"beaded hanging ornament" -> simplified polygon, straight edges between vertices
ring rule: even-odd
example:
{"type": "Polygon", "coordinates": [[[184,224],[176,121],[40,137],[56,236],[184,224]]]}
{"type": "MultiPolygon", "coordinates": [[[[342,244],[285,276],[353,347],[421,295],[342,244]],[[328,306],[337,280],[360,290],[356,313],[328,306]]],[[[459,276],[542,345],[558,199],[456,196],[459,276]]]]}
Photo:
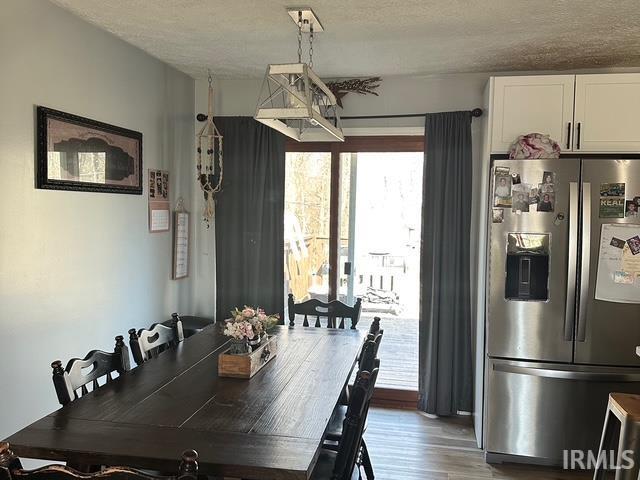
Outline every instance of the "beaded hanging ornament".
{"type": "Polygon", "coordinates": [[[210,73],[208,79],[208,111],[205,123],[196,136],[197,142],[197,178],[204,195],[205,205],[203,211],[203,220],[207,225],[207,229],[215,214],[215,195],[222,190],[223,170],[223,137],[218,130],[213,121],[213,97],[212,78],[210,73]],[[206,152],[203,165],[203,143],[206,144],[206,152]]]}

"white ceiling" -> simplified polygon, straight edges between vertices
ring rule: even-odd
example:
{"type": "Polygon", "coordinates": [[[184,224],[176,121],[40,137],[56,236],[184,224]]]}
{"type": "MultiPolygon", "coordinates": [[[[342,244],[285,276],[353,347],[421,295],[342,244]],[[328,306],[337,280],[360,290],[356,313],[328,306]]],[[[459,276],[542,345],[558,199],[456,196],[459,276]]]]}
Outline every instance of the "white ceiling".
{"type": "MultiPolygon", "coordinates": [[[[640,2],[636,0],[308,0],[301,3],[314,8],[326,31],[317,35],[315,46],[315,69],[323,77],[506,71],[555,70],[586,68],[640,66],[640,2]]],[[[267,64],[291,62],[297,60],[296,27],[286,12],[286,6],[300,6],[300,3],[282,0],[51,0],[56,4],[195,77],[202,77],[209,66],[217,77],[261,77],[267,64]]]]}

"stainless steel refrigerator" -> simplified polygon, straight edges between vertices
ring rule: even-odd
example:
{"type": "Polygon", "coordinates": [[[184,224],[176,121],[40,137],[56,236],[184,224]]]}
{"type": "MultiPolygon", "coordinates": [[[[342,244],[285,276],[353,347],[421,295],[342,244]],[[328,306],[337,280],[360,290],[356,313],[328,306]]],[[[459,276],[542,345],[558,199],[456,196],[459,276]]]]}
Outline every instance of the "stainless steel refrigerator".
{"type": "MultiPolygon", "coordinates": [[[[633,270],[637,258],[628,248],[637,244],[631,238],[617,238],[601,248],[601,235],[617,227],[631,234],[640,228],[640,219],[628,203],[640,196],[640,159],[562,158],[550,160],[493,160],[489,230],[487,319],[486,328],[485,446],[487,461],[522,461],[530,463],[557,464],[562,462],[564,449],[597,450],[609,391],[640,393],[640,358],[636,354],[636,346],[640,344],[640,278],[640,272],[612,272],[606,256],[613,245],[624,253],[624,269],[633,270]],[[496,192],[504,195],[510,188],[511,198],[497,198],[496,192]],[[620,194],[625,210],[620,218],[620,194]],[[527,188],[529,208],[524,206],[527,188]]],[[[617,261],[616,250],[610,262],[617,261]]]]}

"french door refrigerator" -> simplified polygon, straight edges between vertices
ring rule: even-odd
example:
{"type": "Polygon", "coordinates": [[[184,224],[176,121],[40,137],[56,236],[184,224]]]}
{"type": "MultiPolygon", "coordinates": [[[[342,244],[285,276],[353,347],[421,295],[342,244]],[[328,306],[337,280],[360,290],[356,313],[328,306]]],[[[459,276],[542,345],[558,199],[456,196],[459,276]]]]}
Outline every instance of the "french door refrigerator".
{"type": "Polygon", "coordinates": [[[609,391],[640,393],[640,359],[635,352],[640,342],[640,243],[633,239],[640,231],[640,219],[629,204],[640,198],[640,159],[562,158],[550,160],[493,160],[491,197],[486,338],[485,445],[487,461],[522,461],[530,463],[562,464],[564,449],[597,452],[609,391]]]}

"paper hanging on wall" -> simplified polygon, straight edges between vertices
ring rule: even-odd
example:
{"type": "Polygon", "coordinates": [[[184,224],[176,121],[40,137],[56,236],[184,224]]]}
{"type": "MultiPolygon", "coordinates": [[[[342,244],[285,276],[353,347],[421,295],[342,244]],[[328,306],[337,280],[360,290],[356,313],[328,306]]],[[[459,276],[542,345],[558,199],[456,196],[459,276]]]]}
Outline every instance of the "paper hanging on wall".
{"type": "Polygon", "coordinates": [[[150,232],[156,232],[167,231],[169,228],[169,210],[159,209],[151,209],[150,214],[150,232]]]}
{"type": "Polygon", "coordinates": [[[148,169],[148,206],[149,214],[148,212],[149,231],[152,233],[164,232],[169,231],[170,227],[169,187],[169,172],[167,171],[148,169]]]}
{"type": "Polygon", "coordinates": [[[599,300],[621,303],[640,303],[640,255],[632,253],[635,247],[640,254],[640,225],[622,224],[602,224],[598,262],[595,298],[599,300]]]}

